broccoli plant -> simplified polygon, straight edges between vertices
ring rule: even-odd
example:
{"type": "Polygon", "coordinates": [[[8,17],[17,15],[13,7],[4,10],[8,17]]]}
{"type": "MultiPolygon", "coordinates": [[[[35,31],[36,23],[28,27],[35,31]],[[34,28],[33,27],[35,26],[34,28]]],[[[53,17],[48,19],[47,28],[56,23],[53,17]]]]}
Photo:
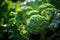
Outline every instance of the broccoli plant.
{"type": "Polygon", "coordinates": [[[40,38],[39,40],[54,40],[52,39],[56,40],[53,38],[55,37],[57,38],[56,39],[60,40],[59,39],[60,36],[59,36],[60,32],[59,33],[60,29],[60,26],[59,28],[60,22],[60,10],[57,9],[57,7],[49,3],[46,3],[50,1],[51,0],[40,0],[42,1],[37,0],[33,2],[31,1],[32,2],[27,2],[27,4],[25,6],[21,4],[23,3],[19,2],[18,1],[13,3],[12,0],[2,0],[4,1],[1,0],[0,3],[0,36],[1,40],[3,39],[6,40],[2,37],[6,37],[4,36],[6,32],[8,35],[9,40],[33,40],[35,39],[30,39],[31,35],[30,37],[30,34],[36,35],[39,34],[40,38]],[[50,33],[51,30],[51,33],[54,33],[52,34],[50,34],[50,33]],[[49,35],[48,34],[48,30],[49,31],[49,35]],[[56,36],[58,36],[58,38],[56,37],[56,36]],[[47,35],[48,35],[47,37],[46,35],[47,35]]]}
{"type": "Polygon", "coordinates": [[[31,12],[31,10],[29,14],[31,15],[29,19],[28,19],[26,23],[28,23],[26,25],[26,29],[29,33],[33,34],[37,34],[40,33],[41,39],[42,40],[47,40],[45,39],[46,35],[45,37],[46,33],[46,32],[51,21],[51,20],[54,16],[55,11],[57,11],[57,9],[52,5],[48,3],[44,4],[43,4],[39,6],[39,10],[36,14],[36,11],[34,15],[34,11],[31,12]],[[32,14],[33,14],[33,15],[32,16],[32,14]]]}

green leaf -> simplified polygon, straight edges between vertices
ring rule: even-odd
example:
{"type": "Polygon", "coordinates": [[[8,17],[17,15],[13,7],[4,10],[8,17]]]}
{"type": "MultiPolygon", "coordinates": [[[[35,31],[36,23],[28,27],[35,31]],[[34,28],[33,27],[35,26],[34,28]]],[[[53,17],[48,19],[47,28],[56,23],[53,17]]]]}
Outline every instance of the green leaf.
{"type": "Polygon", "coordinates": [[[18,12],[19,7],[20,9],[21,3],[19,0],[16,4],[15,9],[16,12],[18,12]]]}

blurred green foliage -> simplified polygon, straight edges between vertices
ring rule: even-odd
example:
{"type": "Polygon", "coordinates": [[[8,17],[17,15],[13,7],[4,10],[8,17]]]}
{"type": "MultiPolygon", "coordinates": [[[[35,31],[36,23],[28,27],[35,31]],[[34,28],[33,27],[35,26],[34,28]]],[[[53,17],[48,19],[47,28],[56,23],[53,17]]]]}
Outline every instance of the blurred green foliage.
{"type": "MultiPolygon", "coordinates": [[[[28,4],[22,6],[22,2],[18,0],[18,1],[14,3],[14,2],[11,1],[13,0],[0,0],[0,40],[2,40],[4,37],[5,33],[7,33],[8,37],[9,40],[30,40],[31,35],[29,34],[31,34],[35,35],[40,34],[39,37],[40,35],[40,39],[38,40],[60,40],[60,26],[59,28],[60,22],[60,11],[59,8],[60,10],[59,3],[60,3],[59,0],[55,1],[56,0],[40,0],[42,1],[37,0],[33,2],[34,1],[29,2],[25,2],[28,4]],[[48,31],[48,28],[51,32],[54,31],[52,34],[52,36],[48,31]],[[45,36],[48,35],[47,37],[45,36]],[[49,35],[47,34],[49,33],[49,35]],[[56,37],[57,36],[59,37],[56,37]]],[[[32,40],[34,40],[33,38],[32,40]]]]}

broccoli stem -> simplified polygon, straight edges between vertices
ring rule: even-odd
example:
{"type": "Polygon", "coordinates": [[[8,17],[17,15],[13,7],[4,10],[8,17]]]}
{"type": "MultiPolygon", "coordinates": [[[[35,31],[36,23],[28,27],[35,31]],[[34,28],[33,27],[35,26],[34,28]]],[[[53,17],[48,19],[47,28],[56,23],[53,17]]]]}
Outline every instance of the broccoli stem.
{"type": "Polygon", "coordinates": [[[40,40],[46,40],[45,35],[46,37],[46,30],[45,29],[41,29],[40,34],[40,40]]]}
{"type": "Polygon", "coordinates": [[[40,40],[45,40],[45,34],[44,33],[40,33],[40,40]]]}

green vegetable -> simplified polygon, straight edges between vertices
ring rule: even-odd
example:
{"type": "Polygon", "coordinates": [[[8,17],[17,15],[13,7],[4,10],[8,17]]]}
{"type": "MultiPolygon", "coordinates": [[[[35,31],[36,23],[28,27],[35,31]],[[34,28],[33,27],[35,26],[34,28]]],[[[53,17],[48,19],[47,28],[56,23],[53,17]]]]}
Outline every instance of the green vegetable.
{"type": "Polygon", "coordinates": [[[29,33],[33,34],[37,35],[36,34],[40,33],[41,34],[40,37],[41,35],[41,40],[45,40],[45,37],[47,29],[50,23],[51,19],[53,16],[55,11],[57,11],[57,9],[52,5],[48,3],[44,4],[43,4],[39,6],[39,11],[38,12],[36,11],[37,12],[32,11],[31,10],[29,14],[31,15],[29,19],[27,21],[26,28],[29,33]],[[42,7],[42,5],[43,5],[43,6],[42,7]]]}
{"type": "Polygon", "coordinates": [[[12,0],[4,0],[2,1],[2,0],[0,0],[0,37],[1,39],[0,40],[4,39],[5,38],[4,35],[5,35],[5,33],[8,33],[8,38],[9,40],[30,40],[31,39],[31,40],[34,40],[34,39],[36,40],[37,39],[38,40],[37,38],[35,39],[35,35],[37,37],[36,35],[38,35],[38,38],[39,38],[39,36],[40,36],[40,39],[39,40],[52,40],[54,38],[54,40],[56,39],[56,40],[59,40],[59,38],[56,38],[56,36],[59,36],[60,33],[59,32],[60,31],[60,26],[59,25],[60,25],[60,10],[58,10],[60,8],[59,6],[59,3],[60,1],[57,0],[37,0],[33,2],[32,0],[31,2],[27,2],[27,4],[24,6],[24,4],[21,6],[22,3],[18,1],[14,3],[12,2],[12,0]],[[31,37],[31,36],[34,36],[34,37],[31,37]],[[56,8],[58,8],[57,10],[56,8]],[[40,35],[37,34],[40,34],[40,35]],[[57,7],[55,8],[55,7],[57,7]],[[50,33],[50,32],[52,32],[50,33]],[[55,33],[53,34],[53,33],[55,33]],[[58,3],[57,2],[58,2],[58,3]],[[51,4],[50,4],[51,3],[51,4]],[[53,4],[53,5],[52,4],[53,4]],[[7,32],[8,31],[8,32],[7,32]],[[57,35],[56,35],[57,34],[57,35]],[[49,35],[50,35],[50,36],[49,35]],[[4,38],[3,37],[4,37],[4,38]],[[54,38],[55,37],[55,38],[54,38]],[[34,38],[34,39],[33,38],[34,38]]]}
{"type": "Polygon", "coordinates": [[[45,17],[38,14],[37,15],[33,15],[28,19],[26,27],[29,32],[33,34],[37,34],[41,31],[38,31],[42,28],[45,28],[48,27],[44,24],[48,24],[48,21],[45,17]],[[42,26],[43,25],[45,26],[42,26]]]}
{"type": "Polygon", "coordinates": [[[23,6],[22,8],[21,6],[21,10],[20,8],[16,16],[16,19],[18,23],[26,24],[26,22],[28,18],[26,13],[27,13],[32,10],[32,8],[28,6],[23,6]]]}

